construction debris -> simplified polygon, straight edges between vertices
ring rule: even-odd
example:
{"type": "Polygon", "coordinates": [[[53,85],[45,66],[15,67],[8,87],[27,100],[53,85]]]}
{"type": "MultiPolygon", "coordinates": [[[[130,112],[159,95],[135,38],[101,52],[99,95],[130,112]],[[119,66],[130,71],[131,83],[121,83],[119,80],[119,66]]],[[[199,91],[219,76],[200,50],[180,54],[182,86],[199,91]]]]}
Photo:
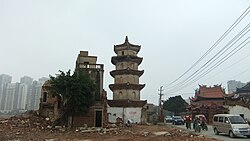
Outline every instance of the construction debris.
{"type": "Polygon", "coordinates": [[[0,140],[5,141],[9,140],[14,141],[38,140],[45,141],[66,141],[71,140],[75,141],[84,140],[130,140],[134,141],[139,140],[177,140],[200,141],[216,141],[216,139],[207,138],[202,135],[199,135],[182,130],[171,127],[173,126],[161,125],[136,125],[136,124],[131,127],[120,126],[116,124],[112,124],[106,128],[87,127],[87,123],[81,127],[79,127],[72,129],[68,129],[64,126],[52,126],[52,122],[48,118],[44,117],[40,117],[36,112],[31,112],[29,113],[25,113],[24,115],[12,117],[8,119],[0,119],[0,140]]]}

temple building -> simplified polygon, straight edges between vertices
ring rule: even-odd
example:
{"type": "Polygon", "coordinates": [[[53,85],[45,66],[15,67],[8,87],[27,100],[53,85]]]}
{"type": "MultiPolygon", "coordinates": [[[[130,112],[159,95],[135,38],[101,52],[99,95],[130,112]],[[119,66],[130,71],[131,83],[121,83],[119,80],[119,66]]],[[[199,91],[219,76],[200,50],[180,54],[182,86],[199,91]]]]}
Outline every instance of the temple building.
{"type": "Polygon", "coordinates": [[[212,118],[214,114],[224,113],[228,113],[228,109],[224,107],[225,98],[224,100],[225,92],[225,90],[219,85],[209,86],[209,87],[205,85],[199,85],[199,88],[195,90],[195,96],[192,98],[190,98],[190,107],[188,108],[190,112],[191,112],[193,116],[199,114],[204,114],[208,120],[208,124],[212,122],[212,118]]]}
{"type": "Polygon", "coordinates": [[[200,105],[210,105],[212,104],[223,105],[224,99],[225,90],[220,86],[222,85],[214,85],[213,87],[209,87],[205,85],[199,85],[199,89],[197,89],[195,90],[195,94],[194,98],[191,99],[191,101],[193,104],[196,103],[200,105]]]}

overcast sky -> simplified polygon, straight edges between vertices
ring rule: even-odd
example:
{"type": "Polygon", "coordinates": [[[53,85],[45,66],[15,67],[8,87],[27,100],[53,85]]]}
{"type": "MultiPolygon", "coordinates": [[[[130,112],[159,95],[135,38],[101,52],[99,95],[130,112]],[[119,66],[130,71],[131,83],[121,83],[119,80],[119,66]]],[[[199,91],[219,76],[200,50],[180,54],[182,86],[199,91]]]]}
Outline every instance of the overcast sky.
{"type": "MultiPolygon", "coordinates": [[[[26,75],[32,77],[37,80],[38,78],[56,74],[60,70],[66,71],[70,69],[74,71],[77,55],[82,50],[89,51],[89,54],[98,57],[98,62],[105,65],[104,87],[108,94],[108,98],[112,100],[112,93],[107,86],[115,81],[108,73],[116,67],[111,64],[111,57],[116,55],[113,50],[114,45],[123,43],[127,35],[130,43],[141,45],[141,50],[137,56],[143,57],[143,61],[138,69],[146,71],[140,79],[140,83],[147,85],[141,92],[141,99],[145,99],[151,103],[158,104],[158,89],[163,86],[164,99],[177,95],[182,95],[183,99],[194,95],[194,90],[198,88],[198,84],[205,85],[212,85],[221,84],[225,89],[227,80],[238,80],[244,82],[250,81],[250,44],[247,45],[215,69],[200,79],[189,84],[184,88],[176,92],[171,93],[167,86],[191,67],[222,35],[250,5],[250,0],[140,0],[107,0],[103,1],[99,0],[42,0],[38,1],[32,0],[0,0],[0,74],[7,74],[13,76],[13,82],[18,82],[22,76],[26,75]]],[[[241,30],[250,22],[250,15],[249,13],[219,45],[193,69],[173,84],[179,87],[186,85],[180,82],[184,80],[197,70],[222,48],[241,30]]],[[[248,32],[237,42],[239,44],[250,35],[248,32]]]]}

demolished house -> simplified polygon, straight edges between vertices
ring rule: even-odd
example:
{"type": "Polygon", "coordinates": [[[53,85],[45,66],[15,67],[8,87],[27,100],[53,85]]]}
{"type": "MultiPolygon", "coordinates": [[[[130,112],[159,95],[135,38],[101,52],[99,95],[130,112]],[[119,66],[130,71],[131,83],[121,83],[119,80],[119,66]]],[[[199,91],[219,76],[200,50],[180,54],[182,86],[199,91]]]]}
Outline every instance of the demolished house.
{"type": "Polygon", "coordinates": [[[40,115],[45,117],[49,117],[51,121],[55,123],[56,124],[63,124],[68,127],[81,127],[85,126],[92,127],[102,127],[106,125],[107,121],[107,99],[106,92],[103,88],[103,71],[104,73],[103,67],[104,69],[103,64],[96,64],[97,58],[96,56],[89,56],[87,51],[80,51],[80,53],[77,58],[76,63],[75,71],[78,72],[78,71],[82,71],[89,75],[90,77],[94,82],[96,86],[96,92],[94,92],[93,91],[95,100],[94,105],[89,108],[88,113],[81,115],[77,114],[69,115],[65,112],[64,108],[67,104],[67,99],[63,99],[63,97],[59,95],[55,95],[51,92],[49,90],[51,86],[47,80],[42,87],[39,112],[40,115]]]}

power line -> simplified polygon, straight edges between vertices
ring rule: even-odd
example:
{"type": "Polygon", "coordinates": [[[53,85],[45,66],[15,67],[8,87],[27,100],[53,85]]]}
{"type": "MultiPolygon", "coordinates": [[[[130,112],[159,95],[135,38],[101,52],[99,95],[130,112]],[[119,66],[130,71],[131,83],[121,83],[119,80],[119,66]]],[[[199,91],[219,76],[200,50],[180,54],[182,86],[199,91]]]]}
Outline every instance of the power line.
{"type": "MultiPolygon", "coordinates": [[[[183,86],[177,90],[174,92],[176,92],[182,89],[183,88],[184,88],[190,85],[191,84],[192,84],[203,77],[209,73],[217,67],[228,59],[233,55],[239,51],[241,49],[247,45],[250,41],[247,42],[247,43],[242,46],[241,47],[226,58],[224,59],[223,57],[224,60],[220,62],[218,63],[220,64],[214,64],[216,65],[212,66],[214,68],[211,68],[205,72],[204,72],[200,75],[195,78],[193,79],[195,80],[193,80],[187,84],[183,86]]],[[[241,45],[243,44],[243,42],[237,47],[237,48],[241,45]]],[[[248,37],[247,39],[249,39],[248,37]]],[[[244,43],[245,41],[246,41],[245,39],[244,43]]]]}
{"type": "Polygon", "coordinates": [[[232,77],[233,78],[234,78],[243,74],[249,71],[250,69],[250,68],[247,69],[239,73],[232,77]]]}
{"type": "Polygon", "coordinates": [[[250,11],[249,12],[250,7],[250,5],[237,19],[223,34],[209,49],[210,50],[207,50],[205,54],[204,53],[200,59],[199,57],[199,60],[194,63],[191,67],[180,76],[178,78],[171,82],[166,86],[167,88],[176,82],[185,75],[193,68],[203,59],[219,44],[234,28],[238,25],[241,20],[245,18],[245,17],[250,11]]]}
{"type": "Polygon", "coordinates": [[[249,57],[250,57],[250,54],[248,54],[248,55],[236,61],[234,62],[236,63],[231,64],[231,65],[224,69],[212,76],[208,79],[206,79],[206,81],[214,77],[227,70],[237,64],[249,57]]]}
{"type": "Polygon", "coordinates": [[[227,60],[232,56],[242,49],[244,47],[249,43],[250,43],[250,41],[246,42],[250,37],[247,38],[247,39],[243,41],[243,42],[234,49],[234,52],[231,52],[226,55],[226,58],[222,58],[220,61],[215,64],[209,69],[205,72],[204,72],[200,75],[195,78],[193,79],[195,80],[193,80],[187,84],[174,91],[170,91],[172,92],[176,92],[190,85],[191,84],[192,84],[206,75],[216,68],[227,60]],[[246,43],[243,45],[242,45],[245,41],[246,43]],[[238,50],[235,50],[236,49],[238,50]]]}
{"type": "MultiPolygon", "coordinates": [[[[230,78],[230,79],[234,79],[238,76],[242,75],[247,72],[250,71],[250,68],[247,68],[247,69],[237,74],[230,78]]],[[[223,81],[225,83],[228,81],[223,81]]]]}
{"type": "MultiPolygon", "coordinates": [[[[211,63],[213,63],[221,57],[224,58],[223,56],[220,56],[226,53],[226,51],[233,47],[233,45],[239,41],[242,37],[250,31],[249,26],[250,28],[250,23],[242,29],[233,39],[228,42],[230,43],[228,43],[218,52],[212,57],[204,64],[198,69],[193,73],[185,79],[173,86],[172,87],[169,91],[171,91],[173,89],[179,88],[179,85],[185,83],[183,84],[187,83],[193,79],[193,77],[199,75],[201,73],[207,68],[213,64],[211,63]]],[[[235,49],[234,47],[233,51],[235,49]]]]}

